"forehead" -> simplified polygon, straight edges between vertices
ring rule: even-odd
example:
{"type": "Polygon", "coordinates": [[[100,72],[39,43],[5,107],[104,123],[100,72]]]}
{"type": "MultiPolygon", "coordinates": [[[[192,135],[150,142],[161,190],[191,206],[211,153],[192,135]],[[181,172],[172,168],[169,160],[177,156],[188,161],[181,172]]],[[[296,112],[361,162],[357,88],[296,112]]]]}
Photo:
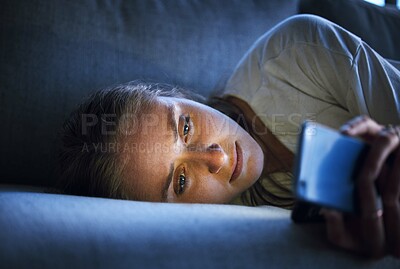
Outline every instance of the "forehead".
{"type": "Polygon", "coordinates": [[[125,163],[123,174],[123,181],[129,195],[134,199],[140,200],[157,201],[161,200],[161,191],[164,185],[170,169],[173,152],[173,146],[175,138],[174,122],[172,106],[165,102],[158,101],[146,112],[139,116],[140,128],[126,136],[122,139],[123,149],[122,156],[125,163]]]}

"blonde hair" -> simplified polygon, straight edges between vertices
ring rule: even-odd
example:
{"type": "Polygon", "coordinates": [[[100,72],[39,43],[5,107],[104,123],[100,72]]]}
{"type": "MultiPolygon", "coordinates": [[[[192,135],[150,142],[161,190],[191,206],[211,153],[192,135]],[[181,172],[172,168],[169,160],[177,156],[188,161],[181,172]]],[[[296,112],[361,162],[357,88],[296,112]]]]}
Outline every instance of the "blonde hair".
{"type": "Polygon", "coordinates": [[[60,136],[58,179],[55,187],[63,193],[78,195],[113,198],[120,199],[127,199],[123,184],[122,173],[124,163],[116,147],[108,146],[118,144],[124,134],[121,130],[125,130],[124,125],[129,124],[122,119],[125,114],[136,115],[147,111],[157,96],[167,96],[191,99],[202,102],[205,98],[177,87],[165,84],[135,81],[98,91],[87,98],[70,116],[64,123],[60,136]],[[111,131],[104,127],[114,127],[111,131]]]}

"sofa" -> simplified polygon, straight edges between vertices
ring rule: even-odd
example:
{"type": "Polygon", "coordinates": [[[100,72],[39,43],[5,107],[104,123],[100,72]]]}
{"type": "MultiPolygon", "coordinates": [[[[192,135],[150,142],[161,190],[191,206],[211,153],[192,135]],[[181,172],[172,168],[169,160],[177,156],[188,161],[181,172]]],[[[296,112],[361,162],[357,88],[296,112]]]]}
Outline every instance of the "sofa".
{"type": "Polygon", "coordinates": [[[0,268],[322,268],[400,268],[400,261],[390,257],[379,260],[371,260],[333,248],[325,238],[323,225],[317,223],[297,225],[290,220],[290,211],[267,206],[254,207],[202,204],[168,204],[85,197],[52,193],[47,190],[55,181],[57,134],[64,120],[79,101],[93,91],[107,86],[138,79],[176,84],[208,96],[225,82],[245,52],[258,37],[286,18],[301,13],[309,13],[325,17],[358,34],[396,66],[400,66],[399,38],[400,12],[394,7],[380,7],[358,0],[272,0],[268,1],[210,0],[134,0],[130,1],[94,0],[69,1],[65,0],[0,0],[0,110],[2,117],[2,130],[0,139],[0,268]]]}

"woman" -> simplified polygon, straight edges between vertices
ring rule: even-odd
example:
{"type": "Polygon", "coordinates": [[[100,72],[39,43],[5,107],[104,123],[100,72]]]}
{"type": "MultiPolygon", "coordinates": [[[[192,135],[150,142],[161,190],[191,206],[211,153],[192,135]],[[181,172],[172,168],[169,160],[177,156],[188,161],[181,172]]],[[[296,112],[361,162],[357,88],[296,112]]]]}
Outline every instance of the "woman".
{"type": "Polygon", "coordinates": [[[300,123],[305,119],[312,120],[337,128],[348,122],[341,129],[348,135],[360,136],[373,145],[360,171],[357,181],[362,215],[348,219],[340,213],[327,210],[323,212],[327,221],[328,238],[338,246],[375,256],[381,256],[387,253],[400,257],[400,233],[399,176],[400,159],[396,158],[390,166],[386,161],[390,153],[398,155],[400,142],[397,127],[385,128],[381,124],[400,124],[399,94],[400,73],[356,36],[325,20],[312,16],[296,16],[280,24],[258,40],[241,61],[226,86],[223,93],[204,104],[202,99],[176,88],[158,84],[134,83],[119,86],[96,93],[78,108],[64,126],[63,141],[60,157],[60,186],[66,193],[159,202],[236,203],[251,205],[269,204],[291,209],[294,200],[291,191],[291,173],[300,123]],[[383,200],[383,210],[374,204],[376,193],[374,182],[378,182],[383,200]],[[367,117],[355,117],[362,114],[373,117],[379,124],[367,117]]]}

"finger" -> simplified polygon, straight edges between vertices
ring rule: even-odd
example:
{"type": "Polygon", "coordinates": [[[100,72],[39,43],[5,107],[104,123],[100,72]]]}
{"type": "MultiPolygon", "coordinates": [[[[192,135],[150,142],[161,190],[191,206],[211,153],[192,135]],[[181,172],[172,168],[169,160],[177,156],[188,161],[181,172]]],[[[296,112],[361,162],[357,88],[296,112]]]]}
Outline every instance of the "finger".
{"type": "MultiPolygon", "coordinates": [[[[383,130],[379,134],[375,139],[373,144],[370,147],[367,155],[362,165],[357,178],[357,183],[360,189],[375,190],[374,182],[382,170],[383,165],[392,151],[396,149],[399,143],[399,137],[394,133],[389,131],[383,130]]],[[[370,202],[375,202],[375,200],[370,200],[370,202]]]]}
{"type": "Polygon", "coordinates": [[[384,180],[386,181],[385,182],[384,186],[382,190],[382,195],[383,195],[382,199],[384,206],[388,206],[390,207],[399,204],[400,194],[400,148],[398,147],[394,153],[394,161],[390,168],[386,168],[391,172],[387,172],[388,178],[384,180]]]}
{"type": "Polygon", "coordinates": [[[326,227],[327,237],[330,242],[336,246],[345,249],[353,251],[359,251],[359,246],[356,239],[355,240],[355,235],[350,232],[346,227],[344,219],[343,214],[339,212],[333,210],[323,209],[320,213],[325,217],[326,223],[326,227]]]}
{"type": "Polygon", "coordinates": [[[362,244],[362,252],[371,257],[376,258],[380,258],[386,254],[386,242],[384,226],[383,220],[382,215],[383,217],[383,211],[384,210],[380,209],[375,212],[371,212],[370,216],[361,218],[362,224],[360,227],[360,236],[362,244]]]}
{"type": "Polygon", "coordinates": [[[369,116],[365,115],[362,115],[355,117],[345,123],[340,129],[342,131],[353,128],[353,127],[358,125],[363,122],[371,120],[369,116]]]}
{"type": "Polygon", "coordinates": [[[400,148],[398,148],[395,153],[395,159],[389,175],[388,175],[383,188],[382,194],[382,198],[384,210],[384,219],[386,238],[386,243],[388,247],[389,253],[397,257],[400,257],[400,206],[399,202],[400,196],[400,148]]]}
{"type": "Polygon", "coordinates": [[[387,164],[387,162],[385,162],[377,179],[375,184],[377,189],[378,194],[381,193],[383,193],[384,187],[385,189],[386,180],[389,176],[390,173],[389,168],[387,164]]]}
{"type": "Polygon", "coordinates": [[[377,191],[375,186],[375,182],[380,172],[385,161],[389,155],[399,143],[397,135],[387,131],[382,131],[372,145],[368,154],[364,162],[357,178],[357,191],[359,202],[361,218],[364,220],[363,224],[360,228],[361,236],[366,251],[373,256],[380,256],[385,250],[385,235],[383,223],[381,216],[382,212],[377,203],[378,199],[377,191]]]}
{"type": "Polygon", "coordinates": [[[376,135],[377,133],[383,129],[383,126],[377,123],[371,119],[367,116],[363,115],[365,116],[360,116],[355,118],[344,125],[340,128],[340,131],[344,134],[352,136],[359,136],[366,140],[370,142],[376,135]]]}
{"type": "Polygon", "coordinates": [[[399,229],[400,219],[400,208],[398,204],[397,205],[388,207],[389,206],[385,206],[383,218],[384,222],[384,225],[386,241],[387,248],[389,253],[396,257],[400,258],[400,233],[399,229]]]}

